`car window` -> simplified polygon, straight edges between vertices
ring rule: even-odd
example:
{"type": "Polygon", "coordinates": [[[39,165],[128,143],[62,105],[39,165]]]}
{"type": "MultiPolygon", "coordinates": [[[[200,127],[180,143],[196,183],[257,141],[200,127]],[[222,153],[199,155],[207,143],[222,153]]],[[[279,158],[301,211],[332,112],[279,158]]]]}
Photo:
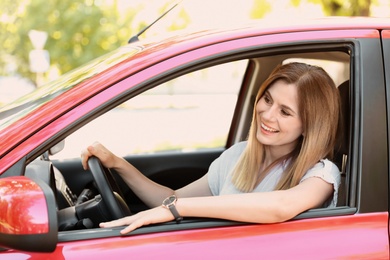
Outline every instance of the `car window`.
{"type": "Polygon", "coordinates": [[[121,156],[177,150],[182,151],[189,151],[201,149],[225,147],[229,129],[237,99],[238,92],[240,88],[247,64],[246,59],[214,66],[186,74],[162,84],[131,99],[103,115],[81,128],[65,140],[65,149],[57,155],[53,156],[53,159],[73,158],[79,157],[81,150],[95,141],[99,141],[118,155],[121,156]]]}

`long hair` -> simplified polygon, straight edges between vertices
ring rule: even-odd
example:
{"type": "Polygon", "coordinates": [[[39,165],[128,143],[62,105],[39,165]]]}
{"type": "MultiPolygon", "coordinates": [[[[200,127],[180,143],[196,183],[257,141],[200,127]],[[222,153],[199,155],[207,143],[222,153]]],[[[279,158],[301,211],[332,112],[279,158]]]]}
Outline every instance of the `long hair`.
{"type": "Polygon", "coordinates": [[[321,67],[295,62],[279,66],[275,68],[269,77],[261,86],[256,97],[251,126],[249,132],[247,146],[233,171],[232,181],[236,188],[244,192],[249,192],[253,190],[270,170],[276,164],[289,161],[279,182],[276,186],[276,190],[288,189],[299,184],[300,180],[307,171],[322,159],[327,158],[332,159],[334,146],[336,141],[340,117],[340,99],[339,94],[334,82],[330,77],[321,67]],[[266,146],[261,143],[257,140],[256,134],[258,130],[257,120],[256,105],[267,89],[271,86],[278,80],[282,80],[288,84],[293,84],[297,87],[298,101],[298,108],[302,123],[303,135],[299,137],[298,144],[292,152],[278,159],[260,172],[261,166],[264,162],[266,154],[266,146]]]}

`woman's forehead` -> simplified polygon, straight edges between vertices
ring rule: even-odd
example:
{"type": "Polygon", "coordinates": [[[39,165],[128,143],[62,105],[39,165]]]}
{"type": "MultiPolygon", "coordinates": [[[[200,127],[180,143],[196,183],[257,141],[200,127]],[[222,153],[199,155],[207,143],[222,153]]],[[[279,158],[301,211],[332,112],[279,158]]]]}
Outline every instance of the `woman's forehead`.
{"type": "Polygon", "coordinates": [[[285,81],[279,80],[270,85],[270,86],[266,91],[272,98],[274,102],[276,102],[280,105],[288,106],[289,107],[297,111],[298,107],[298,93],[296,85],[287,83],[285,81]]]}

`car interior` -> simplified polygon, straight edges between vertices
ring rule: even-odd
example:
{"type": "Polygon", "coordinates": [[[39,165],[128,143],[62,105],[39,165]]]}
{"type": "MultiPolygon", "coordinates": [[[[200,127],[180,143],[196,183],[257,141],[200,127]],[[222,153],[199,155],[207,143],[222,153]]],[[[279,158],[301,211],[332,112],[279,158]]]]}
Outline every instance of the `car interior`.
{"type": "MultiPolygon", "coordinates": [[[[338,46],[322,46],[307,48],[293,48],[289,51],[283,50],[260,53],[243,53],[239,55],[233,55],[228,59],[214,59],[186,71],[197,70],[240,59],[245,59],[247,66],[236,99],[236,103],[225,142],[222,146],[205,149],[184,150],[170,150],[162,152],[139,154],[130,154],[123,157],[152,180],[175,189],[179,188],[205,175],[211,162],[230,146],[246,139],[250,127],[256,94],[260,85],[278,64],[294,61],[300,61],[323,66],[334,80],[339,89],[342,102],[342,114],[343,128],[336,146],[334,162],[338,165],[343,180],[339,191],[338,206],[335,210],[323,209],[314,209],[299,215],[295,219],[337,215],[346,214],[343,210],[348,204],[348,157],[350,146],[350,119],[351,108],[350,73],[351,57],[348,49],[343,49],[338,46]]],[[[98,223],[141,211],[147,209],[146,205],[133,193],[116,173],[105,168],[97,161],[91,162],[90,167],[91,171],[83,171],[79,157],[62,160],[52,158],[53,154],[61,154],[62,145],[67,145],[67,138],[27,165],[25,175],[30,177],[37,176],[45,181],[54,191],[57,202],[59,241],[76,240],[91,237],[117,236],[117,229],[105,230],[97,228],[98,223]],[[94,230],[94,232],[83,233],[84,229],[94,230]],[[103,202],[107,199],[111,199],[109,205],[103,202]]],[[[146,227],[136,230],[131,234],[154,232],[170,230],[245,224],[228,221],[204,219],[185,219],[182,226],[168,223],[146,227]]],[[[184,74],[184,70],[168,77],[174,78],[184,74]]],[[[118,107],[122,104],[112,103],[109,108],[118,107]]],[[[74,129],[67,135],[72,135],[78,132],[74,129]]],[[[148,88],[156,87],[152,83],[148,88]]],[[[90,143],[84,143],[85,148],[90,143]]]]}

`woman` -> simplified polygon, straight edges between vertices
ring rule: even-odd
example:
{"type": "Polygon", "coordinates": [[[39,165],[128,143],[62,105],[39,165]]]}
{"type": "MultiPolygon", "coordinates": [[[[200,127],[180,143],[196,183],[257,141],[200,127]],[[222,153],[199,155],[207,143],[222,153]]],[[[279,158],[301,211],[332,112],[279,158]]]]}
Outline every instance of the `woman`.
{"type": "Polygon", "coordinates": [[[248,141],[239,143],[226,150],[221,156],[212,163],[207,174],[195,182],[175,191],[151,181],[125,160],[116,156],[99,143],[95,143],[82,152],[83,167],[87,170],[87,159],[93,155],[99,158],[104,166],[115,169],[129,186],[151,209],[131,216],[105,223],[100,223],[100,227],[128,226],[120,232],[124,234],[144,225],[174,220],[178,222],[184,217],[206,217],[258,223],[272,223],[285,221],[306,210],[319,207],[336,207],[338,186],[340,182],[339,169],[326,158],[332,157],[338,127],[340,102],[338,92],[333,81],[322,68],[301,63],[290,63],[276,68],[260,88],[256,100],[248,141]]]}

